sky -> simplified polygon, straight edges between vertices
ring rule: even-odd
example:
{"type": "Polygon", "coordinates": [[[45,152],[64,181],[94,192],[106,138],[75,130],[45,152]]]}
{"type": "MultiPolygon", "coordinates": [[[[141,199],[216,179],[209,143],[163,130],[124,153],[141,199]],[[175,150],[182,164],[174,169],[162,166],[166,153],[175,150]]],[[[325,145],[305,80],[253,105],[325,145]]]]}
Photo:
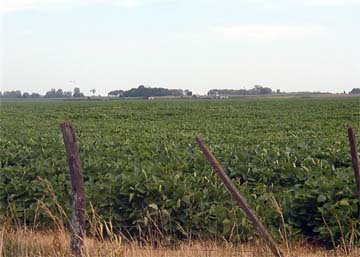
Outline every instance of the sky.
{"type": "Polygon", "coordinates": [[[211,89],[250,89],[256,84],[287,92],[298,91],[347,92],[360,85],[360,0],[198,0],[0,0],[0,91],[17,90],[24,92],[35,92],[43,94],[52,88],[70,90],[76,86],[90,96],[90,89],[96,89],[97,94],[106,95],[109,91],[120,89],[125,90],[141,85],[159,87],[189,89],[202,95],[211,89]]]}

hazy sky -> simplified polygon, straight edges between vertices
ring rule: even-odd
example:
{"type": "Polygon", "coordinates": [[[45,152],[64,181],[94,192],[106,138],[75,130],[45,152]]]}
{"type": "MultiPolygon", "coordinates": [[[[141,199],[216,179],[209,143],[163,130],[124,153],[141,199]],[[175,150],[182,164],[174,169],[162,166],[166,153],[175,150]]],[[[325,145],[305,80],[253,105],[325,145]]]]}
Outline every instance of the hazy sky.
{"type": "Polygon", "coordinates": [[[1,57],[0,68],[0,87],[2,91],[16,89],[23,91],[43,93],[52,88],[73,89],[76,84],[86,94],[90,94],[89,90],[95,88],[101,95],[116,89],[128,89],[140,85],[190,89],[197,93],[204,93],[211,88],[251,88],[255,83],[284,91],[323,91],[340,92],[360,86],[360,0],[180,0],[0,0],[1,29],[0,40],[1,57]]]}

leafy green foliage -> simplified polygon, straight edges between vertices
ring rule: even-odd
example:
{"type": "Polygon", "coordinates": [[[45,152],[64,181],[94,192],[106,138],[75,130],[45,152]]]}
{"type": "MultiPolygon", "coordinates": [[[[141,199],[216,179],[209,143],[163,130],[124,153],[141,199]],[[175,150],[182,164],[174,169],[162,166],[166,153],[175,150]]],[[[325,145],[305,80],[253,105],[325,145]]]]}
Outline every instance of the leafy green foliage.
{"type": "Polygon", "coordinates": [[[36,215],[39,199],[51,210],[56,210],[55,203],[59,203],[70,214],[70,184],[65,152],[58,124],[67,118],[73,122],[78,138],[88,200],[103,218],[111,219],[116,228],[125,234],[145,238],[153,236],[168,240],[200,237],[205,238],[224,237],[231,240],[251,239],[254,235],[253,228],[214,173],[194,142],[195,135],[201,134],[230,175],[236,185],[275,236],[283,223],[271,200],[274,196],[281,208],[286,225],[295,235],[329,243],[332,236],[337,240],[341,238],[359,237],[359,224],[356,218],[356,193],[345,126],[352,123],[360,135],[359,116],[359,97],[337,98],[224,100],[122,101],[93,102],[77,101],[3,101],[0,110],[0,214],[4,214],[11,210],[20,220],[28,223],[39,222],[45,226],[53,222],[46,214],[36,215]]]}

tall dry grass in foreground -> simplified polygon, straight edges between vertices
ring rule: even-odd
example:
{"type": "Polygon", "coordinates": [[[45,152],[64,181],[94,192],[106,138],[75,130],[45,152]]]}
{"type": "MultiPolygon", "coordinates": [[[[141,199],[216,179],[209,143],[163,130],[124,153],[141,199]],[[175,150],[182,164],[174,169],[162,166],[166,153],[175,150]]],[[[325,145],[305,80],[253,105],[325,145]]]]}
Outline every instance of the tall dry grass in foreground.
{"type": "MultiPolygon", "coordinates": [[[[106,221],[97,213],[90,202],[90,210],[87,214],[87,220],[90,226],[89,233],[85,240],[85,248],[84,257],[268,257],[273,256],[264,241],[259,240],[247,243],[236,244],[225,241],[209,241],[193,240],[163,245],[161,240],[152,239],[139,241],[135,239],[129,239],[124,236],[115,233],[111,221],[106,221]]],[[[0,257],[71,257],[69,232],[64,225],[70,223],[69,217],[58,202],[54,200],[53,210],[49,209],[42,201],[38,201],[37,211],[34,220],[34,224],[30,226],[22,223],[11,208],[8,216],[0,218],[0,257]],[[41,213],[46,214],[53,222],[52,228],[47,230],[37,230],[36,217],[41,213]]],[[[334,245],[334,249],[326,251],[323,247],[305,243],[300,241],[295,242],[291,241],[291,231],[287,229],[281,208],[274,196],[271,200],[274,208],[281,218],[283,224],[279,229],[279,234],[282,241],[281,248],[286,257],[360,257],[360,248],[355,248],[353,242],[345,242],[339,246],[334,245]]],[[[52,190],[48,190],[51,195],[55,196],[52,190]]]]}
{"type": "MultiPolygon", "coordinates": [[[[242,244],[220,243],[205,241],[184,242],[172,247],[155,246],[141,246],[136,242],[124,242],[120,237],[116,237],[111,240],[97,240],[87,237],[85,243],[85,257],[126,257],[187,257],[191,256],[198,257],[227,257],[231,256],[246,257],[263,257],[272,256],[265,246],[264,242],[258,242],[242,244]]],[[[63,230],[55,231],[51,231],[35,232],[31,230],[14,230],[1,228],[0,233],[0,257],[67,257],[71,256],[70,247],[69,248],[70,235],[63,230]]],[[[286,256],[309,257],[328,257],[332,256],[337,257],[356,257],[360,256],[360,249],[353,249],[347,253],[341,249],[327,251],[319,247],[298,243],[289,248],[283,244],[282,249],[289,249],[284,251],[286,256]]]]}
{"type": "MultiPolygon", "coordinates": [[[[155,240],[143,241],[131,240],[115,233],[111,222],[105,220],[96,213],[91,204],[91,207],[87,217],[90,227],[89,233],[85,240],[85,248],[84,257],[231,257],[268,257],[273,256],[264,241],[256,241],[249,243],[235,244],[227,242],[193,240],[164,245],[159,241],[155,240]]],[[[27,226],[21,223],[14,213],[7,217],[0,220],[0,257],[71,257],[70,244],[70,235],[64,224],[70,222],[61,206],[55,203],[56,214],[39,202],[38,208],[39,212],[46,213],[53,221],[55,225],[51,229],[44,231],[39,231],[35,222],[33,226],[27,226]]],[[[354,244],[344,244],[332,250],[326,250],[320,246],[313,245],[297,241],[297,242],[290,241],[291,231],[287,231],[285,224],[283,217],[283,227],[279,229],[279,233],[282,239],[282,243],[281,247],[286,257],[360,257],[360,248],[353,248],[354,244]]],[[[279,214],[282,218],[282,211],[275,198],[271,201],[279,214]]]]}

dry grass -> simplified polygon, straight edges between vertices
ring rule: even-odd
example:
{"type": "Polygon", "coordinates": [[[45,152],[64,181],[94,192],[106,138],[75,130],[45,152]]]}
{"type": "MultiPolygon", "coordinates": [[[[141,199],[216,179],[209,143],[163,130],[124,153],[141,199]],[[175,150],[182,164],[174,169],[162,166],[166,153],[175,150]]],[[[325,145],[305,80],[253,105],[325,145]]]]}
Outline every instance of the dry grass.
{"type": "MultiPolygon", "coordinates": [[[[159,241],[151,240],[147,243],[141,242],[135,240],[131,241],[115,233],[111,221],[107,221],[97,214],[90,202],[90,210],[87,214],[87,220],[90,226],[88,237],[85,238],[85,248],[84,257],[204,257],[268,257],[273,256],[263,241],[257,241],[249,243],[235,244],[227,242],[201,241],[180,242],[176,244],[163,246],[159,241]],[[155,242],[154,245],[149,242],[155,242]]],[[[22,224],[13,211],[8,216],[0,218],[0,257],[71,257],[70,244],[70,235],[64,226],[65,223],[69,223],[69,219],[60,205],[55,201],[53,212],[39,200],[35,219],[40,212],[47,214],[52,220],[54,225],[53,228],[46,231],[38,231],[36,222],[30,227],[22,224]]],[[[282,226],[279,230],[279,234],[283,242],[281,248],[286,257],[360,257],[360,248],[351,248],[355,244],[350,244],[344,241],[344,244],[333,250],[326,250],[319,246],[312,245],[301,242],[292,242],[291,237],[291,230],[286,226],[281,207],[278,203],[274,197],[272,200],[273,206],[282,219],[282,226]]],[[[52,193],[51,187],[48,192],[52,193]]]]}
{"type": "MultiPolygon", "coordinates": [[[[96,240],[92,238],[86,238],[85,243],[85,256],[88,257],[155,257],[186,257],[190,256],[203,257],[225,257],[234,256],[249,257],[272,256],[263,243],[259,242],[234,245],[230,243],[200,242],[200,241],[184,243],[171,247],[154,246],[144,246],[140,247],[136,242],[124,242],[120,237],[110,240],[96,240]]],[[[68,233],[62,230],[56,231],[51,231],[35,232],[31,230],[22,230],[0,229],[0,257],[60,257],[71,256],[69,245],[70,237],[68,233]]],[[[297,243],[284,252],[290,252],[285,256],[310,257],[320,256],[327,257],[333,256],[340,257],[356,257],[360,256],[360,249],[354,249],[350,252],[346,254],[342,249],[327,251],[319,247],[297,243]]],[[[289,247],[283,244],[282,248],[285,250],[289,247]]]]}

